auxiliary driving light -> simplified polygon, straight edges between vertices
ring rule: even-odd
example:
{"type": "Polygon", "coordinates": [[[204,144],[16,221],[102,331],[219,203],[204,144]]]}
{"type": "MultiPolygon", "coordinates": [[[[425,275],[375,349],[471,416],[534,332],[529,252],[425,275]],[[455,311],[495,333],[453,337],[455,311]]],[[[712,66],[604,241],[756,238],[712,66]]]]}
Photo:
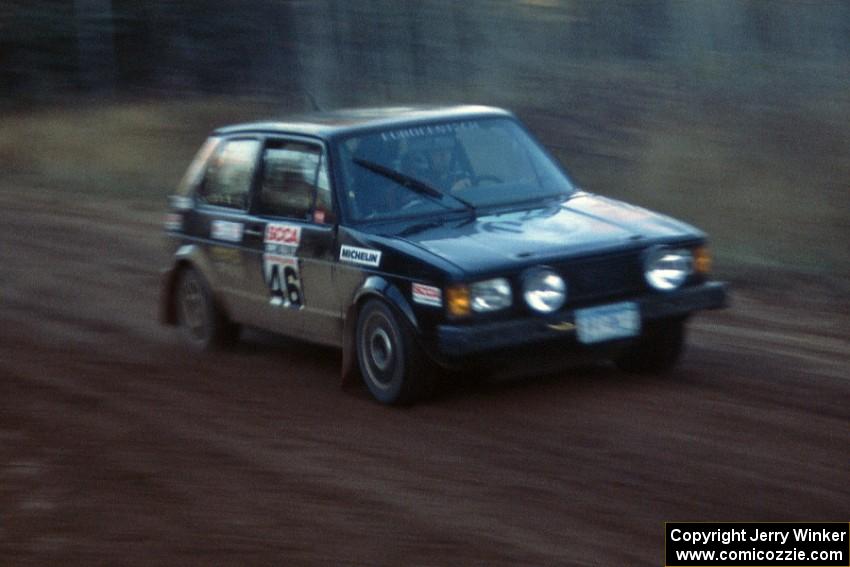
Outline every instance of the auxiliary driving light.
{"type": "Polygon", "coordinates": [[[526,274],[523,284],[525,301],[533,310],[542,313],[551,313],[559,309],[566,302],[567,288],[566,283],[559,275],[549,268],[538,268],[526,274]]]}
{"type": "Polygon", "coordinates": [[[686,249],[671,249],[661,247],[648,250],[645,261],[645,279],[653,288],[664,291],[670,291],[681,286],[694,269],[694,261],[692,253],[686,249]]]}

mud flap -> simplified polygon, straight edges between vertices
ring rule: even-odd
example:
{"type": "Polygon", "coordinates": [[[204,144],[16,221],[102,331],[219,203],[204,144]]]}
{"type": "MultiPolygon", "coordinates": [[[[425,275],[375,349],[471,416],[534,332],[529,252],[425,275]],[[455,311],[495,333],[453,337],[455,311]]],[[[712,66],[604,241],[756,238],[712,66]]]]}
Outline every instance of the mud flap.
{"type": "Polygon", "coordinates": [[[160,323],[164,325],[171,326],[176,325],[176,314],[174,306],[173,295],[177,270],[174,268],[169,268],[161,271],[160,280],[160,293],[158,309],[158,318],[160,323]]]}
{"type": "Polygon", "coordinates": [[[348,317],[346,317],[343,329],[342,361],[341,372],[341,387],[347,387],[357,382],[359,378],[359,370],[357,365],[354,335],[355,310],[351,309],[348,317]]]}

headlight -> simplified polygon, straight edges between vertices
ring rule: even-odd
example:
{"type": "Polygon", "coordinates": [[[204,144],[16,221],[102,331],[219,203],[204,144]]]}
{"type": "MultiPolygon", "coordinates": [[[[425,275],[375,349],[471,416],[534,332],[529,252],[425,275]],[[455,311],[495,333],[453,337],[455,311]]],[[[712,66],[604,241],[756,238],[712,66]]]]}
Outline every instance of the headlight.
{"type": "Polygon", "coordinates": [[[678,288],[692,272],[694,263],[692,253],[685,249],[678,249],[656,248],[647,252],[645,263],[645,277],[647,282],[656,289],[666,291],[678,288]]]}
{"type": "Polygon", "coordinates": [[[471,307],[473,311],[481,313],[495,311],[509,307],[512,302],[512,294],[509,282],[503,278],[497,278],[474,283],[470,285],[470,293],[471,307]]]}
{"type": "Polygon", "coordinates": [[[542,268],[527,273],[524,279],[524,299],[532,309],[541,313],[550,313],[559,309],[565,303],[567,292],[567,286],[563,279],[555,272],[546,268],[542,268]]]}

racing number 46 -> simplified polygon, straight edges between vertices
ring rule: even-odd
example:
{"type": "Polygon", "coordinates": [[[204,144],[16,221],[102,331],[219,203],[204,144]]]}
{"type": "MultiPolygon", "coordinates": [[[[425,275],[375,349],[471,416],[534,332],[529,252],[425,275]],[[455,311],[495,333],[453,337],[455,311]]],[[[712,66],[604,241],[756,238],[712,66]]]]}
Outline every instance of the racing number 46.
{"type": "Polygon", "coordinates": [[[274,305],[278,306],[300,308],[303,302],[303,296],[298,266],[296,258],[275,258],[266,260],[267,270],[267,282],[271,296],[270,302],[274,305]]]}

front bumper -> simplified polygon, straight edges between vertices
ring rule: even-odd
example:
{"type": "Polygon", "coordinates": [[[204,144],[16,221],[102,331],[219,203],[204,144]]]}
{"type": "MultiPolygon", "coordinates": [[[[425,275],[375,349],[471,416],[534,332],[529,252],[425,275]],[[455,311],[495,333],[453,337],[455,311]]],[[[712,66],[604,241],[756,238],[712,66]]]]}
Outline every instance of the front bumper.
{"type": "MultiPolygon", "coordinates": [[[[435,351],[436,358],[457,358],[502,349],[556,340],[576,342],[574,310],[567,310],[554,317],[533,317],[517,320],[468,325],[440,325],[437,329],[435,351]]],[[[682,317],[696,311],[723,308],[727,301],[727,284],[720,282],[709,282],[696,286],[684,288],[668,293],[657,293],[628,299],[637,303],[642,321],[666,318],[682,317]]]]}

